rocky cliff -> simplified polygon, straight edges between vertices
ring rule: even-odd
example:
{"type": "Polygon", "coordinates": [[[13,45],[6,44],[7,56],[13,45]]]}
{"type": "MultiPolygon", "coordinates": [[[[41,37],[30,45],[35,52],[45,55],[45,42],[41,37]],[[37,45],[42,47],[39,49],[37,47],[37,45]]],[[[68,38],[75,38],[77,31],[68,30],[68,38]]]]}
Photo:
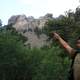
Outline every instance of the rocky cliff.
{"type": "Polygon", "coordinates": [[[17,15],[13,16],[8,20],[8,24],[12,24],[15,29],[24,36],[28,38],[28,41],[25,42],[25,45],[30,45],[32,47],[42,47],[44,45],[49,45],[49,41],[48,43],[46,40],[48,37],[44,34],[37,35],[35,30],[37,30],[37,32],[42,29],[42,26],[43,28],[45,24],[49,19],[52,20],[53,19],[52,14],[46,14],[46,15],[39,18],[40,19],[35,19],[35,18],[31,16],[27,17],[24,15],[17,15]]]}

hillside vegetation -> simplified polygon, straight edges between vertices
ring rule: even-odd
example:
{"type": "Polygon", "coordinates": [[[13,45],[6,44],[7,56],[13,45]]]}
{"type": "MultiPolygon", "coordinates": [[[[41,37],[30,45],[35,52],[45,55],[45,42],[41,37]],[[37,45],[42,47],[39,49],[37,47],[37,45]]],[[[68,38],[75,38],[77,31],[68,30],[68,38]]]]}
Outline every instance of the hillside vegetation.
{"type": "MultiPolygon", "coordinates": [[[[53,39],[52,43],[48,46],[44,46],[40,48],[30,48],[30,46],[29,45],[25,46],[24,43],[24,42],[28,40],[24,37],[13,28],[12,29],[12,25],[5,25],[7,26],[2,26],[0,29],[0,80],[68,80],[69,72],[71,61],[70,57],[68,57],[68,55],[66,51],[62,49],[60,45],[53,39]]],[[[79,36],[80,32],[80,8],[76,8],[76,11],[74,12],[70,11],[66,12],[66,16],[62,15],[57,18],[53,20],[49,20],[45,25],[43,29],[41,31],[50,37],[50,39],[48,40],[52,39],[50,35],[49,34],[50,32],[55,31],[59,33],[66,41],[70,43],[71,46],[74,46],[75,39],[79,36]]]]}

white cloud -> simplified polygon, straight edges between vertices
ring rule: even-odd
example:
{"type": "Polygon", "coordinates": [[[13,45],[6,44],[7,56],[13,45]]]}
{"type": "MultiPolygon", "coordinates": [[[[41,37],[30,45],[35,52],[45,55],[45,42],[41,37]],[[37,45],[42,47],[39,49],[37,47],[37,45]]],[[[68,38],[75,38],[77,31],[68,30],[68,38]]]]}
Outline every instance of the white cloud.
{"type": "Polygon", "coordinates": [[[40,0],[18,0],[19,3],[26,5],[32,5],[32,6],[36,4],[39,4],[44,1],[40,0]]]}
{"type": "Polygon", "coordinates": [[[27,9],[25,13],[28,15],[26,16],[31,15],[35,17],[38,17],[47,13],[49,8],[48,7],[48,0],[17,0],[18,2],[19,3],[23,5],[21,6],[25,6],[27,9]]]}
{"type": "Polygon", "coordinates": [[[79,1],[77,0],[50,0],[52,1],[48,0],[49,2],[48,1],[49,4],[48,5],[49,11],[53,13],[54,15],[55,16],[59,16],[57,15],[61,14],[70,9],[74,9],[79,5],[79,1]]]}
{"type": "MultiPolygon", "coordinates": [[[[78,0],[18,0],[19,3],[25,5],[25,6],[30,8],[30,11],[29,12],[36,15],[40,14],[39,15],[43,13],[47,13],[47,12],[53,13],[54,16],[58,16],[59,14],[64,13],[64,11],[70,10],[69,9],[75,9],[78,5],[79,2],[78,0]],[[30,11],[31,11],[31,12],[30,11]]],[[[28,11],[27,12],[28,12],[28,11]]]]}
{"type": "Polygon", "coordinates": [[[70,9],[75,9],[79,4],[79,0],[17,0],[19,4],[21,4],[23,7],[24,8],[26,9],[27,7],[27,10],[25,10],[25,14],[28,16],[29,15],[33,15],[31,16],[38,17],[44,15],[47,13],[51,13],[54,15],[52,16],[57,16],[61,14],[64,14],[64,12],[70,9]]]}
{"type": "Polygon", "coordinates": [[[26,1],[28,0],[17,0],[19,3],[24,4],[30,4],[32,2],[30,0],[26,1]]]}

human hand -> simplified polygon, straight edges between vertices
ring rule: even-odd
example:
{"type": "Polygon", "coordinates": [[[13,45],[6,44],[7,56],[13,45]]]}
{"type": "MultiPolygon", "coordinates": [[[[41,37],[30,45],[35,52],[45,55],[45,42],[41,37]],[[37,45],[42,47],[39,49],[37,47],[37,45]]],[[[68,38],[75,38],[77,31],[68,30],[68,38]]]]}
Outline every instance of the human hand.
{"type": "Polygon", "coordinates": [[[58,40],[60,36],[59,35],[58,33],[54,32],[52,32],[53,38],[56,40],[58,40]]]}

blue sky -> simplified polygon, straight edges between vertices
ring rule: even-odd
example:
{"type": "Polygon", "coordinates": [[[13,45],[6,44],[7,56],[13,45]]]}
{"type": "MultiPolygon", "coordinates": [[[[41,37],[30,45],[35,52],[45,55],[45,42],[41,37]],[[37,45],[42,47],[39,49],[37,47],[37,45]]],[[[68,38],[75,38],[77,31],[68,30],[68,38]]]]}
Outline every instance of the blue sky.
{"type": "Polygon", "coordinates": [[[52,13],[54,18],[55,17],[56,17],[60,15],[60,14],[64,14],[64,12],[69,10],[70,9],[75,10],[76,7],[80,4],[79,1],[80,0],[0,0],[0,19],[2,20],[3,24],[7,24],[8,19],[13,15],[24,14],[27,16],[35,16],[33,17],[37,18],[41,16],[43,16],[47,13],[52,13]]]}

